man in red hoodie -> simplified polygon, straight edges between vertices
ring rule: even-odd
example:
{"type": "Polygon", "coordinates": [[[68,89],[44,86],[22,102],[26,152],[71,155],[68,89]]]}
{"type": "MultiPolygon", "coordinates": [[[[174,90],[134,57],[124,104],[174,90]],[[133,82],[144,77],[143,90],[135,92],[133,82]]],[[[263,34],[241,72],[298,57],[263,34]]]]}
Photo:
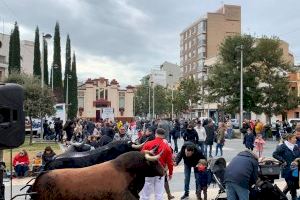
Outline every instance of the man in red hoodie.
{"type": "MultiPolygon", "coordinates": [[[[173,171],[172,151],[171,149],[164,138],[165,138],[165,133],[164,129],[160,128],[158,128],[155,133],[155,139],[144,144],[142,151],[148,150],[149,151],[155,149],[156,149],[155,155],[161,154],[159,155],[161,155],[159,159],[161,165],[165,168],[167,167],[169,172],[169,181],[172,177],[173,171]]],[[[164,181],[165,181],[164,177],[160,177],[158,176],[156,177],[146,177],[144,186],[140,194],[141,194],[140,200],[149,200],[154,187],[155,199],[156,200],[163,200],[164,188],[164,181]]]]}

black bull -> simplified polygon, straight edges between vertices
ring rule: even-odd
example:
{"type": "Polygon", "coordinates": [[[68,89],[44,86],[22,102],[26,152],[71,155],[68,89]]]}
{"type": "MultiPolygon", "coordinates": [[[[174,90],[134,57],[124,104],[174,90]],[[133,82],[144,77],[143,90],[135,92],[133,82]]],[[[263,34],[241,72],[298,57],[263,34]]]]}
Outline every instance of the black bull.
{"type": "Polygon", "coordinates": [[[101,163],[115,159],[115,158],[124,153],[131,151],[137,151],[143,145],[136,145],[129,141],[115,141],[106,145],[91,151],[83,152],[69,152],[59,155],[52,161],[46,164],[44,169],[45,171],[57,169],[72,168],[79,168],[86,167],[101,163]]]}

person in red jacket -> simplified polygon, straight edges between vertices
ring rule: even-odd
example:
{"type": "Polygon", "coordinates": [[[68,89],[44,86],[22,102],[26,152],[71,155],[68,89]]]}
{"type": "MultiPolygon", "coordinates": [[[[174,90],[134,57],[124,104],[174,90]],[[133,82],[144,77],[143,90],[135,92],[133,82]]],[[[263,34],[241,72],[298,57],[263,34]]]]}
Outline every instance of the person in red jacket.
{"type": "MultiPolygon", "coordinates": [[[[145,143],[145,144],[142,149],[142,151],[148,150],[149,151],[155,149],[154,155],[161,155],[159,159],[160,164],[165,168],[168,168],[169,173],[168,177],[170,181],[171,180],[173,173],[172,151],[168,144],[166,140],[164,140],[165,136],[165,131],[161,128],[157,128],[155,134],[155,139],[151,141],[145,143]]],[[[140,194],[140,200],[149,200],[154,188],[155,198],[155,200],[163,200],[164,188],[164,184],[165,180],[164,177],[160,177],[156,176],[158,177],[146,177],[144,186],[140,194]]]]}
{"type": "Polygon", "coordinates": [[[29,158],[27,153],[24,149],[21,151],[14,157],[13,162],[14,169],[17,177],[22,177],[27,175],[29,168],[29,158]]]}

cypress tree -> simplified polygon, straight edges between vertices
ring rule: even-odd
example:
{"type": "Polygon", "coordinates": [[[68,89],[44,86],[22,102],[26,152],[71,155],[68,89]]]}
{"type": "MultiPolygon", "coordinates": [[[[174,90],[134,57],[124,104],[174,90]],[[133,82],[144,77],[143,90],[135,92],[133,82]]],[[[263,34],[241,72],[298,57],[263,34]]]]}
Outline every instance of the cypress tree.
{"type": "Polygon", "coordinates": [[[21,65],[20,64],[20,57],[21,59],[20,52],[20,43],[19,30],[17,22],[15,22],[15,26],[13,31],[11,35],[9,55],[10,56],[9,61],[9,73],[11,73],[13,71],[20,72],[21,65]]]}
{"type": "Polygon", "coordinates": [[[12,30],[10,35],[9,48],[9,61],[8,70],[10,75],[12,70],[11,67],[12,69],[12,52],[13,46],[12,48],[13,41],[13,37],[14,39],[13,34],[13,30],[12,30]]]}
{"type": "MultiPolygon", "coordinates": [[[[65,57],[66,55],[65,59],[66,61],[65,66],[64,83],[64,99],[67,104],[69,102],[66,102],[66,98],[67,84],[67,80],[69,75],[71,75],[72,76],[71,71],[71,44],[69,35],[67,35],[66,46],[66,52],[65,57]]],[[[71,80],[73,77],[71,77],[68,81],[69,85],[69,92],[70,90],[70,84],[71,80]]],[[[70,92],[68,96],[69,100],[70,98],[70,92]]]]}
{"type": "Polygon", "coordinates": [[[59,24],[57,21],[55,27],[54,40],[54,50],[53,61],[53,65],[57,65],[58,66],[56,70],[55,68],[53,71],[53,80],[54,94],[56,98],[57,102],[63,103],[63,93],[62,79],[61,60],[61,54],[60,37],[60,33],[59,24]]]}
{"type": "Polygon", "coordinates": [[[39,30],[38,26],[36,27],[35,36],[34,50],[34,54],[33,71],[33,75],[39,78],[41,78],[41,58],[40,49],[39,34],[39,30]]]}
{"type": "Polygon", "coordinates": [[[47,43],[48,42],[44,41],[44,53],[43,51],[44,55],[44,81],[45,85],[48,85],[49,81],[48,78],[49,80],[48,67],[48,50],[47,43]]]}
{"type": "Polygon", "coordinates": [[[72,79],[70,81],[69,90],[70,104],[68,115],[71,120],[77,116],[78,105],[77,92],[77,79],[76,64],[76,60],[75,53],[73,54],[72,65],[71,73],[72,75],[72,79]]]}

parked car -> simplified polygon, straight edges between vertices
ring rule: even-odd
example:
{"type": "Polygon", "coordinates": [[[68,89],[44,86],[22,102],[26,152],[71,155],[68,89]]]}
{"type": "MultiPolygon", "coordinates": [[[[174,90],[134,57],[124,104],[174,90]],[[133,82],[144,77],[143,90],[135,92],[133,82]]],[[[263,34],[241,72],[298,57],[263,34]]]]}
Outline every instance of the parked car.
{"type": "Polygon", "coordinates": [[[239,129],[239,123],[238,119],[231,119],[231,123],[234,129],[239,129]]]}
{"type": "Polygon", "coordinates": [[[289,122],[290,126],[293,126],[294,122],[296,124],[300,123],[300,118],[292,118],[288,119],[288,124],[289,122]]]}

